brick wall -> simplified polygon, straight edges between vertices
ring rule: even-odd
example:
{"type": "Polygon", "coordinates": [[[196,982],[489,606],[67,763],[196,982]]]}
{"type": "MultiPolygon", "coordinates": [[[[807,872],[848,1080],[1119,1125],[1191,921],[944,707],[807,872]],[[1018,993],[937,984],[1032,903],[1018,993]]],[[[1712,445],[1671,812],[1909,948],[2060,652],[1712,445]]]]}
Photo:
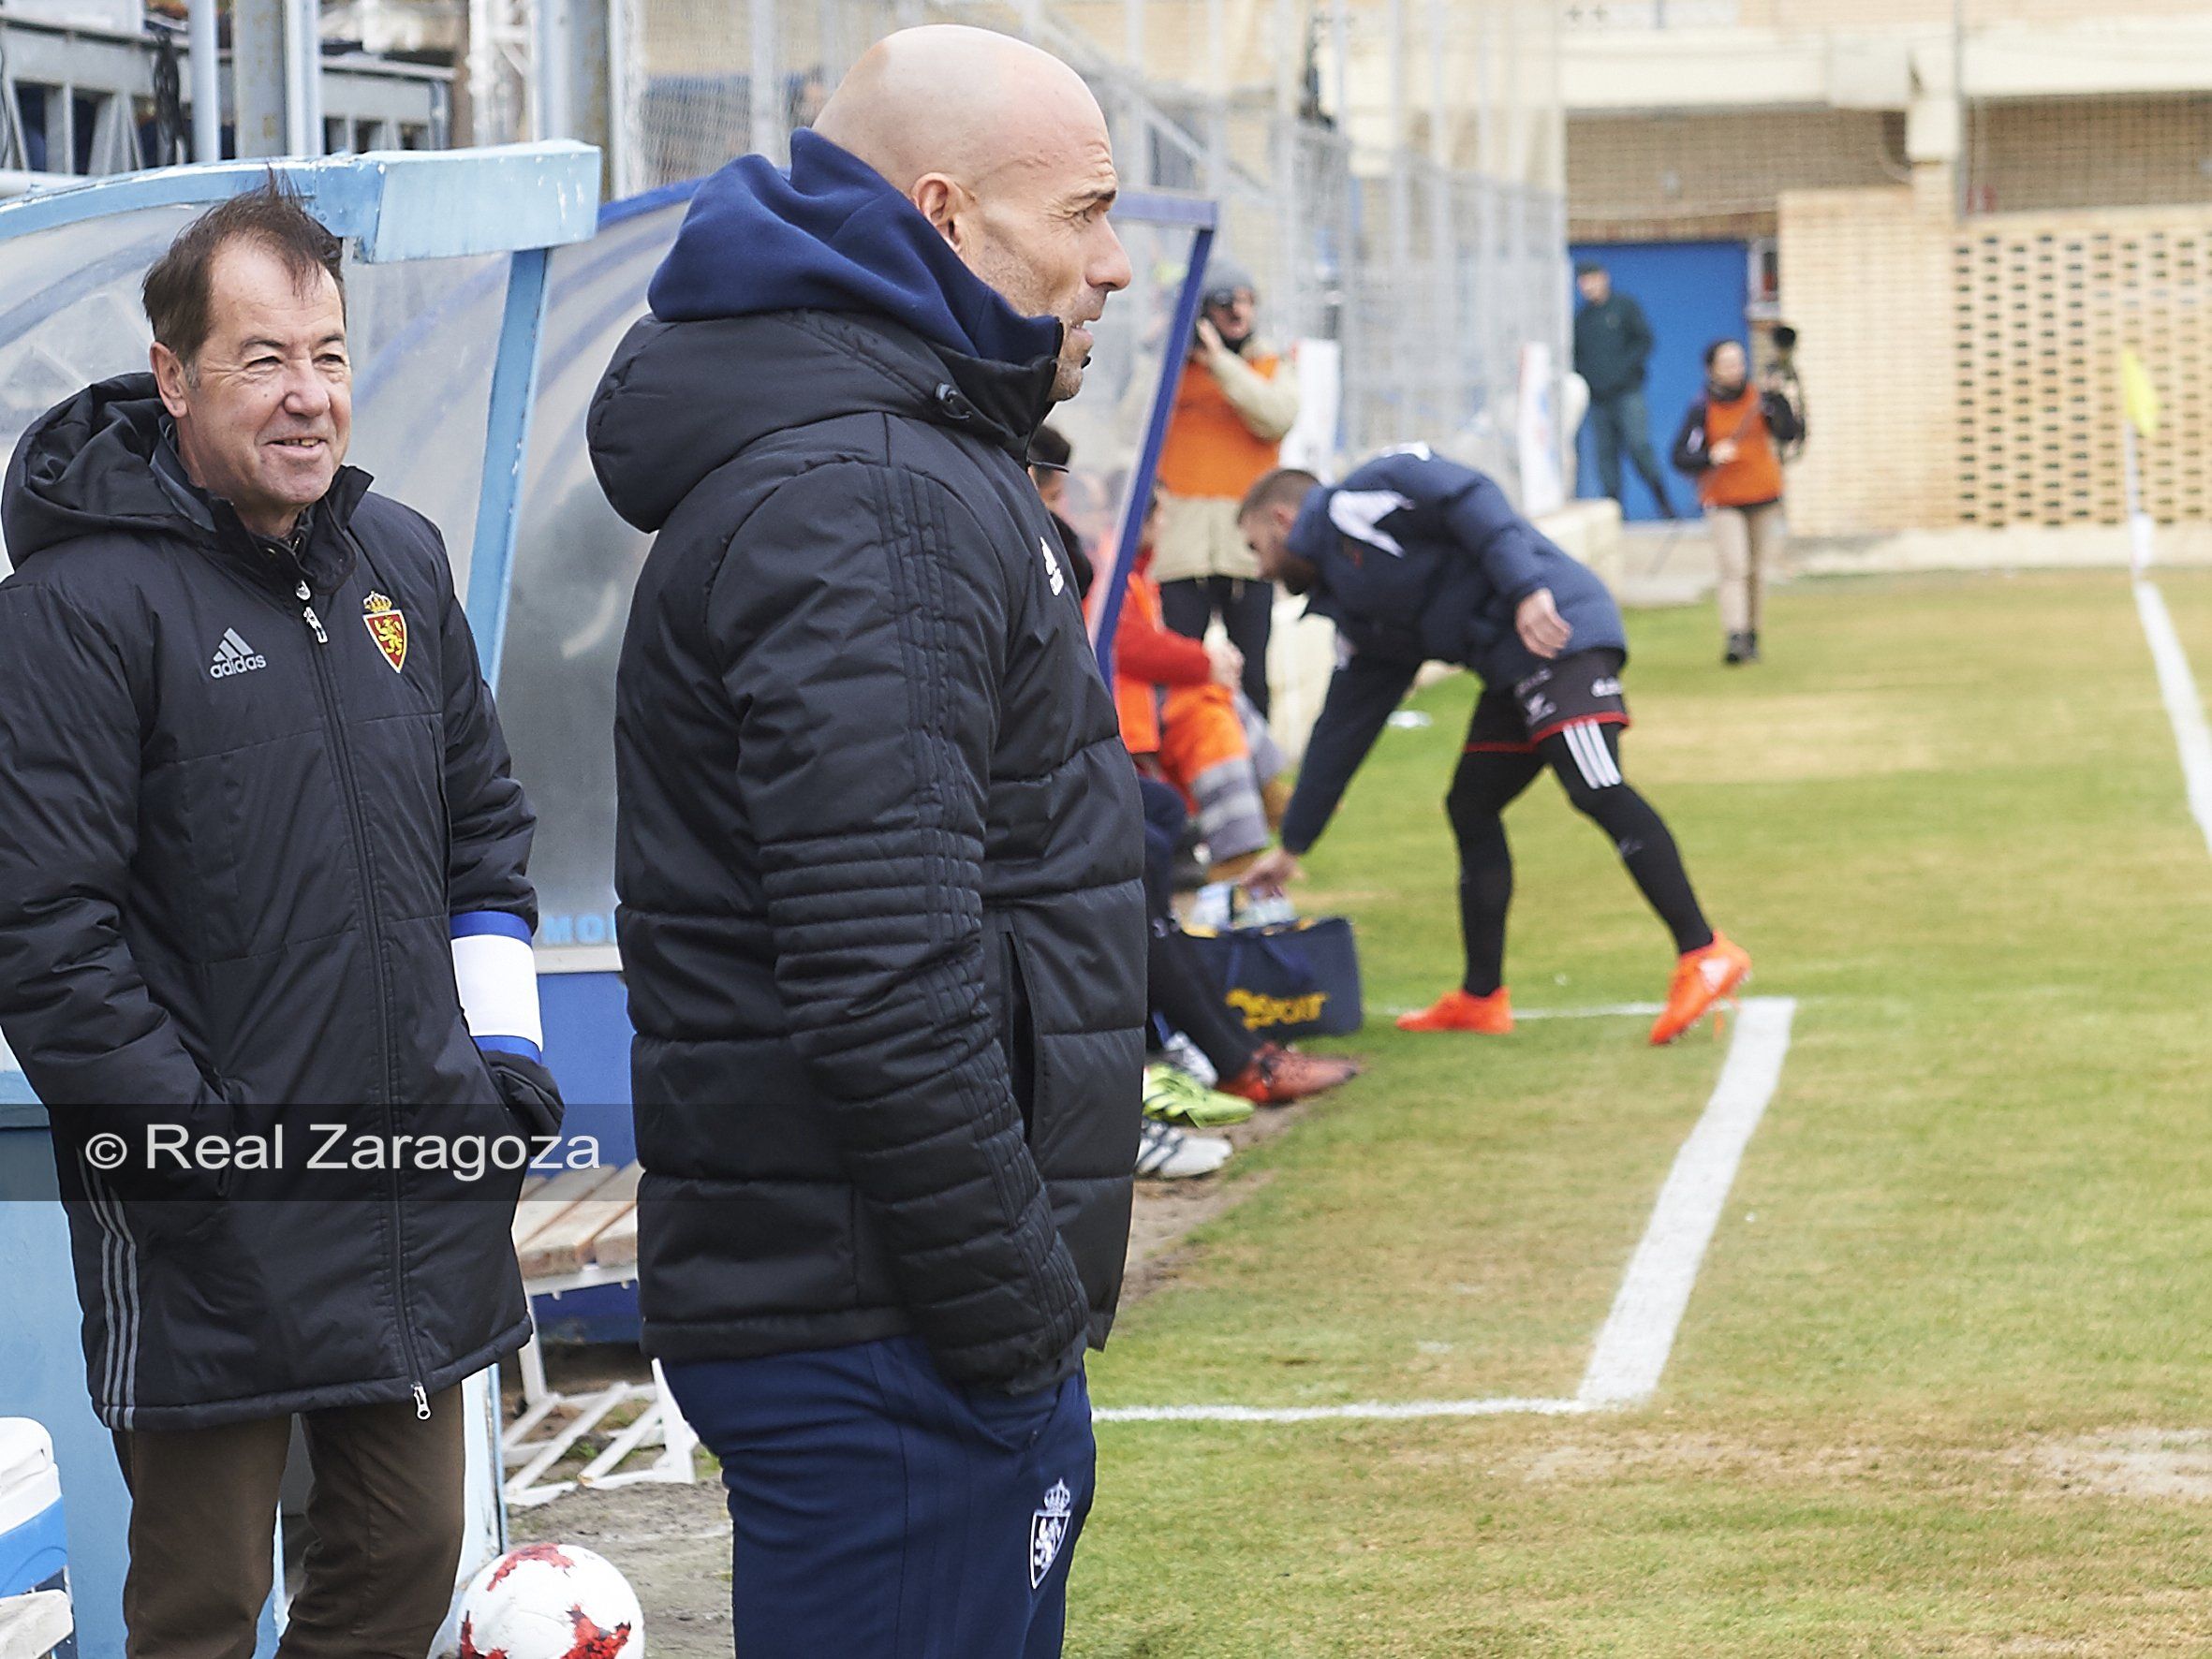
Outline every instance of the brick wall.
{"type": "Polygon", "coordinates": [[[2164,404],[2161,430],[2142,450],[2143,488],[2146,508],[2164,522],[2212,518],[2212,322],[2205,316],[2212,294],[2212,212],[2111,213],[2005,216],[1972,221],[1952,241],[1962,521],[1984,525],[2114,523],[2125,513],[2117,361],[2123,346],[2141,353],[2164,404]]]}
{"type": "Polygon", "coordinates": [[[1785,194],[1779,211],[1784,313],[1803,332],[1799,355],[1814,433],[1791,479],[1792,524],[1803,535],[1859,535],[1925,527],[2116,524],[2124,513],[2117,360],[2123,345],[2142,353],[2164,404],[2162,429],[2142,450],[2145,504],[2161,522],[2212,521],[2212,209],[2137,209],[1985,216],[1955,224],[1939,191],[1891,190],[1785,194]]]}
{"type": "Polygon", "coordinates": [[[1799,535],[1848,535],[1958,523],[1958,409],[1949,294],[1952,272],[1950,217],[1935,215],[1908,187],[1784,194],[1779,210],[1783,314],[1801,332],[1797,361],[1807,397],[1810,440],[1790,477],[1791,521],[1799,535]]]}
{"type": "MultiPolygon", "coordinates": [[[[1683,240],[1774,234],[1777,198],[1786,190],[1879,187],[1905,177],[1903,115],[1875,110],[1790,110],[1573,116],[1567,121],[1567,175],[1572,234],[1582,240],[1683,240]]],[[[2212,203],[2212,93],[2152,97],[2075,97],[1977,105],[1969,116],[1968,173],[1977,211],[2014,212],[2108,206],[2212,203]]]]}
{"type": "Polygon", "coordinates": [[[1978,206],[1998,212],[2212,202],[2212,94],[2151,97],[2082,97],[1975,106],[1969,122],[1969,175],[1978,206]]]}
{"type": "Polygon", "coordinates": [[[1877,111],[1793,111],[1573,117],[1567,124],[1567,171],[1571,235],[1578,240],[1684,240],[1769,235],[1776,229],[1776,200],[1783,190],[1876,186],[1895,183],[1902,169],[1902,116],[1877,111]]]}
{"type": "MultiPolygon", "coordinates": [[[[1836,30],[1860,32],[1878,27],[1949,25],[1953,10],[1946,0],[1736,0],[1736,21],[1743,25],[1797,30],[1836,30]]],[[[2122,18],[2144,19],[2202,17],[2204,0],[1964,0],[1967,25],[2098,23],[2122,18]]]]}

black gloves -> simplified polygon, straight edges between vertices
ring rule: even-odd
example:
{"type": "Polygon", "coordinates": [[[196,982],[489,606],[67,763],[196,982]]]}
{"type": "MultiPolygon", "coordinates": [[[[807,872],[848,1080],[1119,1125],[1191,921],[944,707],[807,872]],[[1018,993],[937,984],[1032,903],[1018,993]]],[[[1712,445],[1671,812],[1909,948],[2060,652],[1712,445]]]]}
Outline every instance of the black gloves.
{"type": "Polygon", "coordinates": [[[529,1135],[536,1137],[558,1135],[565,1114],[565,1106],[553,1075],[538,1060],[497,1050],[485,1050],[482,1054],[503,1101],[529,1135]]]}

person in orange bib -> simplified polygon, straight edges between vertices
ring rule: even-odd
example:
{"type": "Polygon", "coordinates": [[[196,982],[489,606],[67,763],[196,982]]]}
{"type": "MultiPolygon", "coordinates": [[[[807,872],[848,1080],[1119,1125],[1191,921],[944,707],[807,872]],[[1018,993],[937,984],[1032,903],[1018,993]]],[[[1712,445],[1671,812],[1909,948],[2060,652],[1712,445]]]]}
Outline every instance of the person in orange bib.
{"type": "Polygon", "coordinates": [[[1783,514],[1784,478],[1780,450],[1804,437],[1803,416],[1778,384],[1751,385],[1744,346],[1733,339],[1712,343],[1705,352],[1706,389],[1687,413],[1673,448],[1673,465],[1695,479],[1717,548],[1719,572],[1718,603],[1725,636],[1724,663],[1733,666],[1759,662],[1762,592],[1767,569],[1778,555],[1786,531],[1783,514]]]}
{"type": "Polygon", "coordinates": [[[1252,277],[1240,266],[1217,255],[1207,265],[1203,301],[1158,466],[1161,520],[1154,572],[1169,628],[1202,639],[1216,616],[1245,660],[1240,689],[1262,716],[1270,710],[1267,657],[1276,592],[1261,579],[1237,527],[1237,510],[1247,489],[1279,463],[1281,440],[1297,419],[1298,393],[1293,364],[1262,345],[1256,332],[1257,297],[1252,277]]]}
{"type": "Polygon", "coordinates": [[[1128,580],[1113,652],[1114,688],[1123,738],[1143,773],[1174,786],[1193,814],[1208,850],[1212,879],[1235,879],[1266,849],[1290,793],[1284,756],[1263,720],[1238,691],[1245,662],[1233,642],[1191,639],[1164,625],[1158,591],[1148,574],[1158,517],[1157,505],[1145,521],[1146,536],[1128,580]]]}

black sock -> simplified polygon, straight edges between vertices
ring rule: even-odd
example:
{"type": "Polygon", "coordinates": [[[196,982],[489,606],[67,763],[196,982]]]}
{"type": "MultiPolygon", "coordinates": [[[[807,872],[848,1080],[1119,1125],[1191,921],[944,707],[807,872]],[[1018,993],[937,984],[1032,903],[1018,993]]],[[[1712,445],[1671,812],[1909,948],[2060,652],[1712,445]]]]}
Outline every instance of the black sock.
{"type": "MultiPolygon", "coordinates": [[[[1480,741],[1471,729],[1469,743],[1459,763],[1446,803],[1460,857],[1459,899],[1466,962],[1463,988],[1469,995],[1489,996],[1501,989],[1507,918],[1513,891],[1512,861],[1500,815],[1543,770],[1544,761],[1534,753],[1502,749],[1480,741]]],[[[1475,719],[1478,727],[1484,717],[1479,707],[1475,719]]]]}
{"type": "MultiPolygon", "coordinates": [[[[1593,782],[1564,736],[1554,736],[1540,746],[1565,786],[1571,803],[1600,826],[1612,840],[1635,884],[1673,935],[1677,952],[1688,952],[1710,946],[1715,936],[1696,898],[1674,839],[1660,816],[1640,794],[1623,781],[1593,782]]],[[[1613,765],[1608,778],[1618,781],[1618,727],[1600,727],[1613,765]]]]}
{"type": "Polygon", "coordinates": [[[1604,815],[1592,814],[1611,836],[1632,878],[1674,936],[1677,953],[1700,949],[1713,943],[1714,935],[1697,900],[1673,835],[1658,814],[1635,790],[1624,785],[1602,792],[1618,800],[1607,803],[1604,815]]]}
{"type": "Polygon", "coordinates": [[[1512,894],[1513,875],[1510,848],[1501,820],[1492,817],[1485,823],[1461,829],[1459,900],[1466,960],[1463,988],[1470,996],[1489,996],[1500,989],[1507,918],[1512,894]]]}

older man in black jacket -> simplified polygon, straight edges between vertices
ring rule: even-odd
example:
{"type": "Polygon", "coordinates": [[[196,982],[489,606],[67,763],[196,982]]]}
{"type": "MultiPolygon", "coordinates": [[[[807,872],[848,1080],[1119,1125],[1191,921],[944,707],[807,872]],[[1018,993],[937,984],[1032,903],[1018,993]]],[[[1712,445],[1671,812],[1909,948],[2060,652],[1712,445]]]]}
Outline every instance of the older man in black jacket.
{"type": "Polygon", "coordinates": [[[134,1495],[125,1611],[132,1654],[246,1659],[272,1580],[271,1535],[294,1414],[302,1415],[316,1477],[307,1570],[281,1651],[289,1659],[420,1659],[448,1610],[464,1533],[462,1379],[523,1343],[530,1329],[509,1236],[521,1144],[557,1122],[558,1099],[539,1061],[526,861],[534,820],[515,781],[436,530],[346,466],[350,380],[337,242],[273,184],[216,208],[187,228],[145,280],[154,373],[95,384],[37,420],[17,448],[0,501],[14,573],[0,588],[0,1026],[49,1112],[72,1237],[92,1392],[134,1495]]]}
{"type": "Polygon", "coordinates": [[[658,536],[638,586],[621,666],[617,713],[619,928],[633,1015],[645,1340],[726,1474],[736,1534],[733,1597],[740,1652],[1011,1659],[1058,1652],[1067,1565],[1093,1485],[1084,1348],[1105,1338],[1119,1290],[1139,1121],[1145,929],[1137,786],[1087,641],[1074,580],[1023,462],[1046,409],[1080,385],[1093,320],[1131,271],[1106,216],[1117,188],[1103,117],[1080,79],[1053,57],[1000,36],[944,26],[897,34],[872,49],[793,149],[789,175],[748,156],[706,182],[591,412],[594,462],[616,509],[658,536]]]}

